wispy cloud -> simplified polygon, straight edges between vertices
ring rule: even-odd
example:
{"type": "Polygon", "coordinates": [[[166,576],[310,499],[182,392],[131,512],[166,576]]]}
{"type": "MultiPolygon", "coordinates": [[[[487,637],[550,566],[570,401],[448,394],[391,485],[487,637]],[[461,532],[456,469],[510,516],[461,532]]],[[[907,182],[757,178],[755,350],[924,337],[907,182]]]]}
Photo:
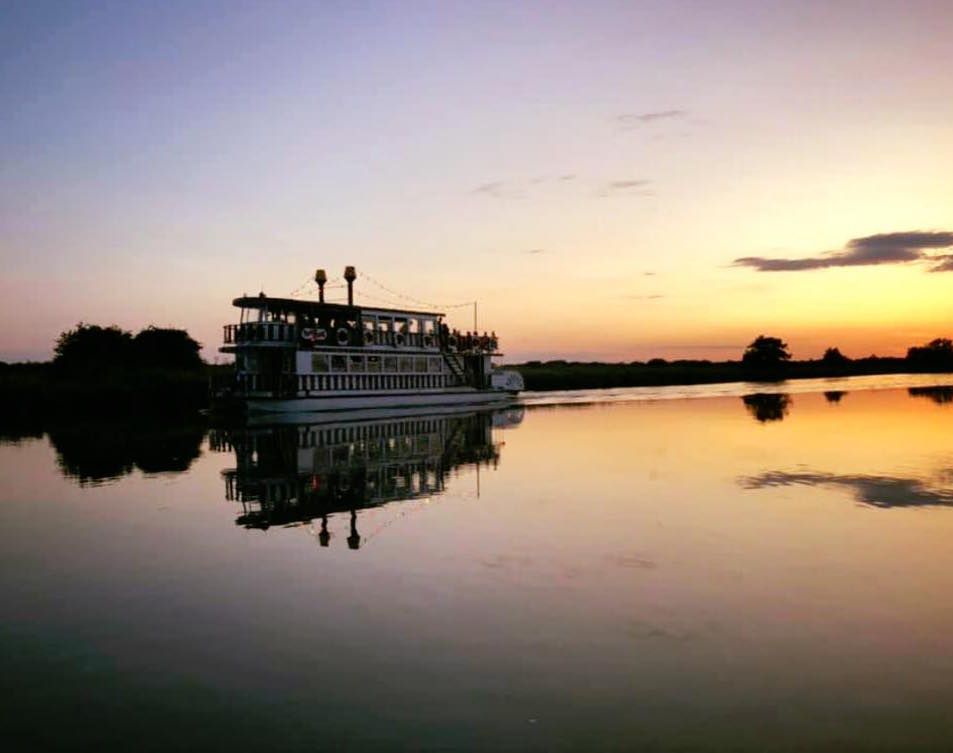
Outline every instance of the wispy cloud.
{"type": "Polygon", "coordinates": [[[576,173],[562,173],[564,174],[543,175],[528,179],[506,180],[499,180],[483,183],[470,190],[470,193],[498,199],[524,198],[528,192],[534,192],[546,187],[569,183],[577,178],[576,173]]]}
{"type": "Polygon", "coordinates": [[[616,122],[625,129],[637,128],[644,125],[667,120],[675,120],[685,118],[688,114],[687,110],[679,109],[671,109],[667,110],[637,113],[624,113],[616,116],[616,122]]]}
{"type": "Polygon", "coordinates": [[[655,194],[651,191],[646,189],[653,181],[646,179],[624,179],[607,182],[597,190],[597,195],[603,197],[618,195],[627,195],[650,196],[655,194]]]}
{"type": "Polygon", "coordinates": [[[622,297],[629,300],[657,300],[661,299],[665,297],[663,294],[629,294],[622,297]]]}
{"type": "Polygon", "coordinates": [[[953,247],[953,231],[905,231],[872,235],[851,239],[843,250],[829,252],[811,257],[797,258],[782,258],[755,256],[741,257],[734,260],[733,265],[748,267],[764,272],[799,271],[837,267],[870,266],[885,264],[902,264],[921,261],[932,265],[929,271],[934,272],[953,271],[953,255],[940,255],[927,253],[929,249],[939,249],[953,247]]]}
{"type": "Polygon", "coordinates": [[[495,181],[482,184],[473,189],[471,193],[480,194],[494,198],[502,198],[508,196],[513,195],[513,190],[505,181],[495,181]]]}
{"type": "Polygon", "coordinates": [[[542,248],[535,248],[529,249],[524,251],[525,254],[536,255],[546,253],[546,250],[542,248]]]}

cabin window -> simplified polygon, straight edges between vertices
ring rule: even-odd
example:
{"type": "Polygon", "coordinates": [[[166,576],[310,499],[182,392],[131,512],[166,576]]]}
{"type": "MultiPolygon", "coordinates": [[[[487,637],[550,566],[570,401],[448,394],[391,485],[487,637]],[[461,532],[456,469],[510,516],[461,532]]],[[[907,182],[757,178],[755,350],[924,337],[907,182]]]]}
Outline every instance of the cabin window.
{"type": "Polygon", "coordinates": [[[415,357],[415,365],[414,369],[416,372],[425,373],[427,372],[428,360],[426,357],[415,357]]]}
{"type": "Polygon", "coordinates": [[[367,371],[371,373],[379,373],[381,370],[381,356],[367,356],[367,371]]]}
{"type": "Polygon", "coordinates": [[[351,355],[349,358],[349,371],[356,373],[360,373],[365,370],[364,361],[364,357],[361,355],[351,355]]]}
{"type": "Polygon", "coordinates": [[[316,373],[327,373],[329,370],[328,356],[324,354],[312,354],[312,371],[316,373]]]}
{"type": "Polygon", "coordinates": [[[414,361],[413,357],[407,356],[401,356],[399,360],[400,373],[411,373],[414,369],[414,361]]]}
{"type": "Polygon", "coordinates": [[[430,319],[425,319],[421,321],[422,325],[422,329],[424,334],[428,334],[433,335],[435,330],[435,324],[434,320],[430,319]]]}
{"type": "Polygon", "coordinates": [[[343,355],[331,355],[331,371],[341,373],[347,371],[347,357],[343,355]]]}
{"type": "Polygon", "coordinates": [[[396,357],[384,357],[383,364],[383,371],[392,373],[397,371],[397,361],[396,357]]]}

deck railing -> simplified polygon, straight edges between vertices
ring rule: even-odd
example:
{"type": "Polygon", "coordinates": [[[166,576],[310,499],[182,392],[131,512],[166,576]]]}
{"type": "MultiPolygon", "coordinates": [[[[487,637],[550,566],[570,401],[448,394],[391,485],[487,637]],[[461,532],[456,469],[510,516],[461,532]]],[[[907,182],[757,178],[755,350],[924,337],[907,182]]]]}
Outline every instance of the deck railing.
{"type": "Polygon", "coordinates": [[[234,344],[250,342],[267,342],[296,343],[297,329],[295,325],[283,323],[269,322],[253,322],[249,323],[224,325],[224,343],[229,344],[234,344]]]}

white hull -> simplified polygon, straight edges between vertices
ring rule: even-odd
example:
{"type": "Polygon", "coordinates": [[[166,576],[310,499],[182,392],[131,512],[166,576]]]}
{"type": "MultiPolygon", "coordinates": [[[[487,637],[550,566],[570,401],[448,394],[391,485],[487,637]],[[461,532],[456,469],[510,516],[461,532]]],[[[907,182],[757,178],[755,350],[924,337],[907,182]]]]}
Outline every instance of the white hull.
{"type": "Polygon", "coordinates": [[[261,398],[249,397],[244,400],[249,414],[282,413],[304,413],[334,411],[364,410],[368,409],[473,405],[478,406],[503,403],[513,400],[515,396],[500,390],[472,390],[434,391],[432,392],[402,392],[349,394],[341,393],[307,397],[285,398],[261,398]]]}

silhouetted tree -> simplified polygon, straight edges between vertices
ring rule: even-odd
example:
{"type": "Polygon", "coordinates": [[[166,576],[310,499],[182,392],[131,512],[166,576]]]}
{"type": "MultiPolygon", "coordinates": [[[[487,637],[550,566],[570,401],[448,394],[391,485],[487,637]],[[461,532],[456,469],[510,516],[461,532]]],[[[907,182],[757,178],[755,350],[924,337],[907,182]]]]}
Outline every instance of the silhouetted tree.
{"type": "Polygon", "coordinates": [[[185,370],[197,370],[203,365],[199,352],[201,345],[181,329],[159,328],[151,326],[140,331],[133,340],[133,348],[136,365],[148,368],[161,368],[185,370]]]}
{"type": "Polygon", "coordinates": [[[837,347],[830,347],[826,349],[821,361],[827,365],[838,366],[848,363],[850,359],[843,355],[837,347]]]}
{"type": "Polygon", "coordinates": [[[906,358],[915,368],[934,370],[953,370],[953,341],[946,338],[937,338],[923,346],[909,347],[906,358]]]}
{"type": "Polygon", "coordinates": [[[200,345],[183,330],[151,327],[141,330],[134,338],[131,333],[116,326],[103,327],[79,322],[75,328],[61,333],[55,345],[53,365],[58,372],[72,376],[100,376],[139,368],[181,370],[197,370],[203,365],[199,355],[200,345]]]}
{"type": "Polygon", "coordinates": [[[787,344],[779,338],[759,335],[746,349],[742,358],[742,365],[745,370],[754,375],[764,377],[776,377],[781,375],[785,366],[791,357],[787,344]]]}
{"type": "Polygon", "coordinates": [[[111,371],[129,365],[132,354],[132,334],[115,326],[103,327],[79,322],[76,327],[60,334],[55,344],[53,364],[59,372],[71,374],[88,374],[111,371]]]}

